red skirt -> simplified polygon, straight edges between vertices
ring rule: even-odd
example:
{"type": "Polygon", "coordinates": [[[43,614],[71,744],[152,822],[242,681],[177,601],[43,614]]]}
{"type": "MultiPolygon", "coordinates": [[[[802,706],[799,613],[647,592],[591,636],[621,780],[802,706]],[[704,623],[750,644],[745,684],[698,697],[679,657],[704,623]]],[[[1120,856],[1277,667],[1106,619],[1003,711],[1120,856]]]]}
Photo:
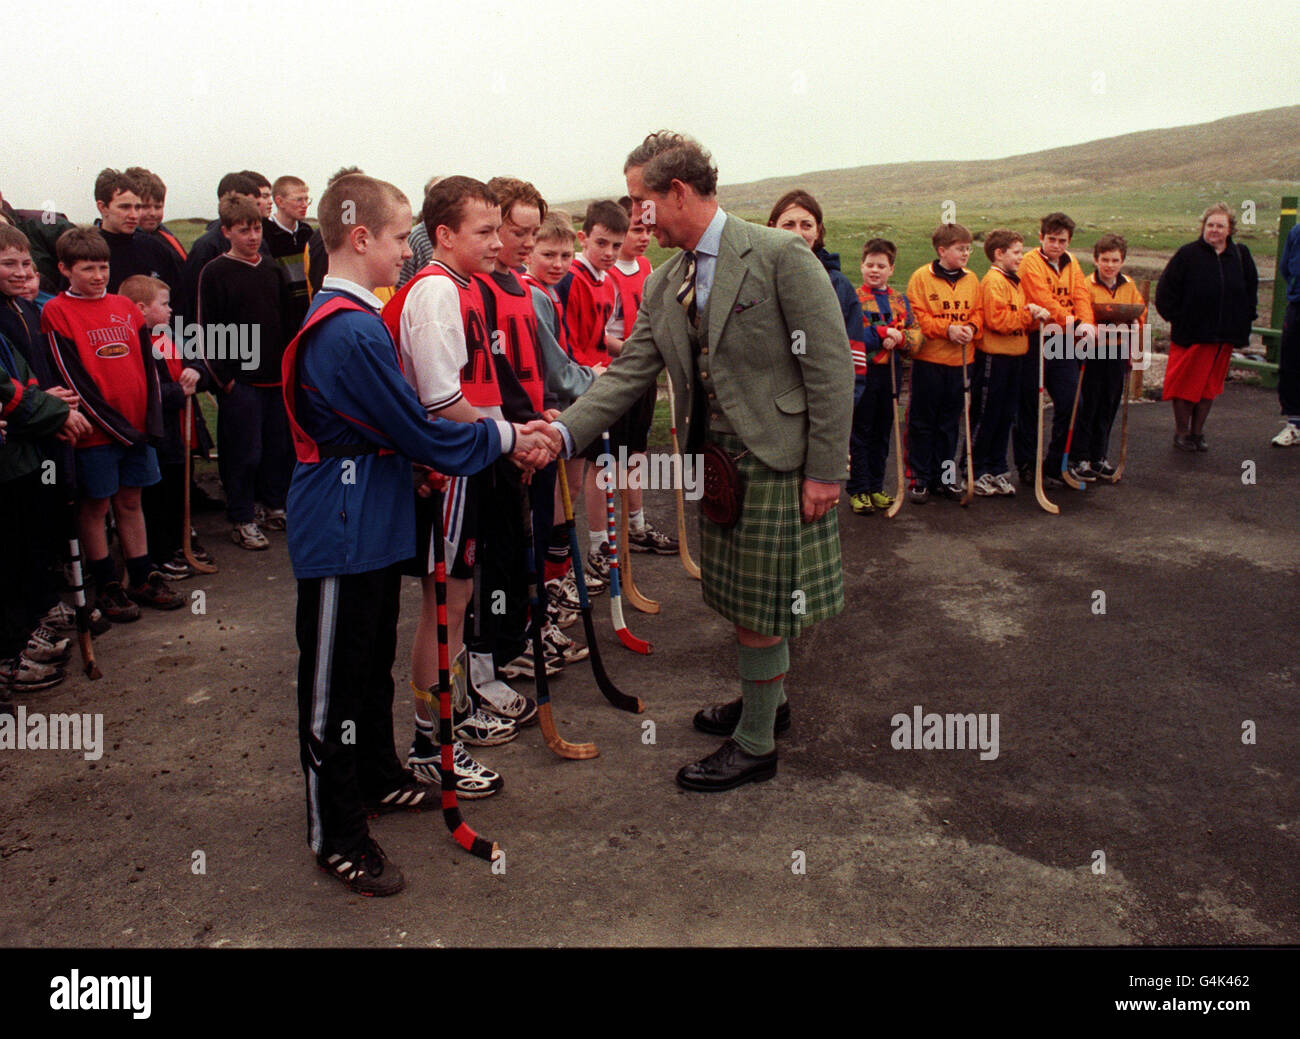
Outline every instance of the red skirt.
{"type": "Polygon", "coordinates": [[[1162,391],[1162,400],[1179,399],[1194,402],[1215,398],[1222,393],[1233,349],[1231,343],[1201,343],[1184,346],[1171,343],[1162,391]]]}

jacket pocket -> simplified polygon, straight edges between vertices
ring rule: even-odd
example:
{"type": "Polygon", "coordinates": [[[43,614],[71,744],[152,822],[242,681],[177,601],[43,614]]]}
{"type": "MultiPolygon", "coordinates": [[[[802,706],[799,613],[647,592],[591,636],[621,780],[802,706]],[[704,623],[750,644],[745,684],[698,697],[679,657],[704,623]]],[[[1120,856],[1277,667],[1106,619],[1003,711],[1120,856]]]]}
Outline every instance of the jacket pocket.
{"type": "Polygon", "coordinates": [[[794,415],[806,412],[807,408],[806,392],[804,385],[800,384],[776,396],[774,402],[778,410],[786,414],[794,415]]]}

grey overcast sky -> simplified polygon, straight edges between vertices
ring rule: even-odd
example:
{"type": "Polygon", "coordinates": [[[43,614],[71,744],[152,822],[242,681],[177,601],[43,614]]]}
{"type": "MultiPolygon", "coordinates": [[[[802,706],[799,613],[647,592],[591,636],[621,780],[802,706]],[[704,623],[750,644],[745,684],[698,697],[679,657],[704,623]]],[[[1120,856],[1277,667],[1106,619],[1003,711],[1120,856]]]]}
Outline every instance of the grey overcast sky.
{"type": "Polygon", "coordinates": [[[417,204],[421,185],[433,173],[524,176],[555,200],[623,191],[622,160],[646,132],[665,127],[693,133],[714,153],[724,183],[813,170],[907,160],[997,157],[1300,102],[1294,5],[1278,1],[1186,0],[1172,6],[1133,0],[969,0],[959,3],[660,0],[656,3],[574,0],[467,2],[245,2],[54,0],[6,5],[4,75],[9,84],[0,190],[19,209],[53,204],[77,221],[93,217],[93,177],[104,166],[146,165],[169,185],[168,218],[215,214],[215,181],[231,168],[303,176],[317,198],[332,170],[349,163],[400,185],[417,204]]]}

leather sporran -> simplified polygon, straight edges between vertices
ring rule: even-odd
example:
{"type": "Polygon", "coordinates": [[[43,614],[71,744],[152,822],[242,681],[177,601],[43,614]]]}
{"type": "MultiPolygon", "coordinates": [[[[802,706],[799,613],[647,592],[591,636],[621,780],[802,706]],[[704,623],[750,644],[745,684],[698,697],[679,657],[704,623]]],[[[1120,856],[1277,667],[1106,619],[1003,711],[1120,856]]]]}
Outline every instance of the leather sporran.
{"type": "Polygon", "coordinates": [[[703,471],[703,493],[701,507],[704,514],[710,521],[725,529],[733,528],[740,520],[744,497],[744,483],[734,459],[716,443],[706,442],[702,448],[703,471]]]}

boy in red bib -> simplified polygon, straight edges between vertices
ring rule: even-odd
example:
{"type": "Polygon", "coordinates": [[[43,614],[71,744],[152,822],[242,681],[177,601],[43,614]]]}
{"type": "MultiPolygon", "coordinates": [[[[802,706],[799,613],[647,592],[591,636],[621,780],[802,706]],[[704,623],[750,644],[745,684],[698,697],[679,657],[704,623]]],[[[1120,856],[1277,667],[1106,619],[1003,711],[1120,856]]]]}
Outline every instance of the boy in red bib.
{"type": "MultiPolygon", "coordinates": [[[[473,275],[490,273],[501,248],[499,204],[487,185],[468,177],[452,176],[439,181],[425,196],[422,218],[434,244],[433,260],[400,288],[383,309],[383,319],[397,343],[405,376],[430,416],[458,422],[505,419],[483,293],[473,275]]],[[[518,727],[535,720],[537,706],[498,678],[495,650],[500,633],[500,617],[492,608],[495,591],[507,592],[514,578],[500,567],[512,549],[503,540],[501,521],[518,513],[518,476],[500,463],[468,478],[453,479],[446,491],[443,518],[447,564],[447,621],[456,697],[463,709],[462,688],[477,694],[467,718],[457,726],[455,790],[463,799],[487,797],[501,789],[503,779],[471,758],[459,743],[492,744],[511,738],[513,732],[479,713],[484,710],[518,727]],[[474,637],[466,639],[466,621],[476,589],[474,637]],[[468,642],[468,670],[459,657],[468,642]]],[[[436,611],[430,502],[417,501],[417,549],[405,572],[422,580],[422,611],[412,651],[412,686],[425,691],[436,681],[436,611]]],[[[424,782],[440,783],[433,713],[417,698],[414,737],[407,763],[424,782]]],[[[509,661],[524,648],[520,638],[514,651],[501,662],[509,661]]]]}
{"type": "MultiPolygon", "coordinates": [[[[649,228],[642,217],[641,206],[625,196],[618,201],[629,218],[629,226],[616,260],[607,272],[616,289],[615,309],[606,327],[606,341],[611,357],[621,353],[623,341],[632,333],[641,303],[645,283],[653,269],[645,254],[650,238],[649,228]]],[[[611,447],[617,456],[619,445],[627,446],[630,467],[645,472],[645,454],[656,408],[658,385],[650,387],[640,400],[610,430],[611,447]]],[[[678,542],[652,525],[645,516],[641,483],[624,480],[621,484],[628,503],[628,546],[631,551],[676,555],[679,550],[678,542]]]]}
{"type": "MultiPolygon", "coordinates": [[[[613,278],[608,273],[619,253],[629,226],[627,214],[615,202],[604,200],[589,204],[578,240],[582,250],[575,258],[570,271],[555,287],[562,304],[569,351],[578,364],[590,367],[606,366],[611,362],[610,338],[606,330],[614,311],[618,295],[613,278]]],[[[587,464],[577,463],[583,471],[582,482],[590,545],[586,571],[602,586],[608,581],[609,553],[604,492],[597,485],[595,462],[603,452],[602,442],[598,437],[582,454],[587,464]]],[[[577,486],[572,469],[569,474],[571,486],[577,486]]]]}

